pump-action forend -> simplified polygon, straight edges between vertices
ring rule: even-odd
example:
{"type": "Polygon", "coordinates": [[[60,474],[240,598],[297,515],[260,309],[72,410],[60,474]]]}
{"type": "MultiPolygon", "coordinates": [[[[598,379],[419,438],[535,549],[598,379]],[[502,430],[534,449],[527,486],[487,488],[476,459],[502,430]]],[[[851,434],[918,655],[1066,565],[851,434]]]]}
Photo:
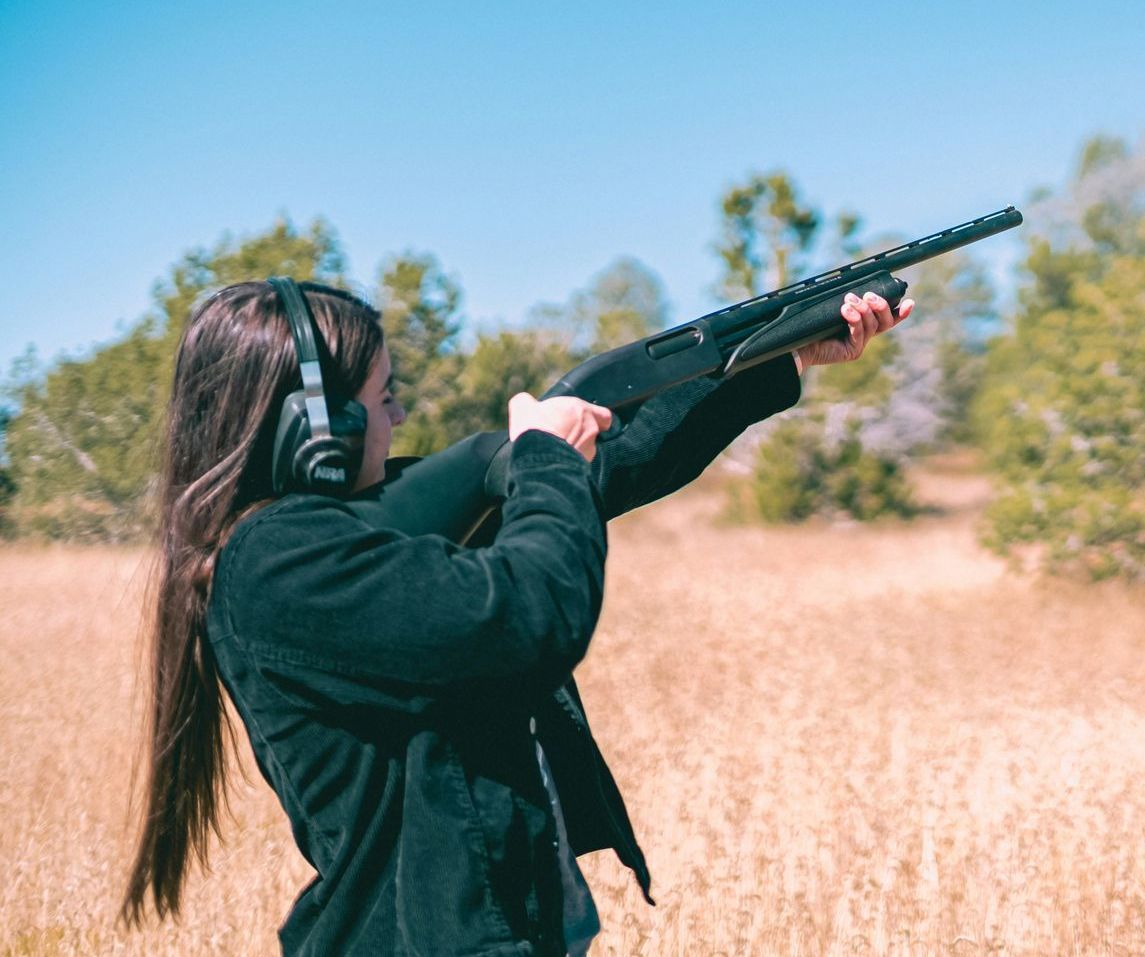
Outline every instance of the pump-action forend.
{"type": "MultiPolygon", "coordinates": [[[[704,376],[722,379],[812,342],[849,333],[840,312],[845,294],[875,291],[896,310],[908,285],[890,274],[1019,225],[1023,215],[1012,206],[717,311],[593,357],[571,370],[542,396],[572,395],[612,409],[615,423],[598,441],[605,442],[620,431],[644,401],[672,386],[704,376]]],[[[507,432],[476,434],[422,460],[390,460],[378,500],[383,523],[412,535],[436,532],[464,544],[503,498],[508,456],[507,432]]]]}

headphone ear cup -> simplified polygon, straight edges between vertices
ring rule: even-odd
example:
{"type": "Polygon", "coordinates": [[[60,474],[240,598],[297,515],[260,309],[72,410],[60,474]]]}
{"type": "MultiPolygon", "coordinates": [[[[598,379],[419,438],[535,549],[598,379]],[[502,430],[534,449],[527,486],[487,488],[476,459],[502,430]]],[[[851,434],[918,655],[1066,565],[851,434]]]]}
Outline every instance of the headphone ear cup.
{"type": "Polygon", "coordinates": [[[309,491],[338,496],[348,494],[352,491],[361,467],[368,416],[366,408],[359,402],[350,400],[330,408],[330,436],[313,440],[305,403],[305,392],[300,390],[289,394],[283,402],[276,433],[273,460],[273,483],[275,495],[281,495],[292,490],[309,491]]]}

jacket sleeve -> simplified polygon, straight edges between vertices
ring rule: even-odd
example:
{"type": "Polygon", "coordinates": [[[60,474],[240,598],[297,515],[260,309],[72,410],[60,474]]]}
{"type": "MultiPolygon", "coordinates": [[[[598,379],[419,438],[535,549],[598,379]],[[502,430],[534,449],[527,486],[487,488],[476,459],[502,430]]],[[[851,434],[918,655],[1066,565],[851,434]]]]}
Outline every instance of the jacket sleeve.
{"type": "Polygon", "coordinates": [[[643,404],[623,432],[614,439],[600,443],[592,469],[604,501],[605,515],[609,519],[670,494],[694,479],[747,427],[795,404],[800,397],[800,380],[791,356],[783,355],[725,380],[707,378],[690,381],[664,391],[643,404]]]}
{"type": "Polygon", "coordinates": [[[265,663],[290,665],[289,674],[319,674],[324,698],[368,704],[377,692],[388,701],[413,695],[438,697],[455,691],[549,693],[566,680],[585,653],[601,607],[606,539],[600,504],[585,461],[571,446],[552,436],[532,430],[514,442],[503,527],[490,547],[466,550],[439,536],[406,537],[396,531],[371,527],[339,501],[299,495],[270,507],[241,525],[222,554],[215,582],[227,626],[249,655],[265,663]]]}

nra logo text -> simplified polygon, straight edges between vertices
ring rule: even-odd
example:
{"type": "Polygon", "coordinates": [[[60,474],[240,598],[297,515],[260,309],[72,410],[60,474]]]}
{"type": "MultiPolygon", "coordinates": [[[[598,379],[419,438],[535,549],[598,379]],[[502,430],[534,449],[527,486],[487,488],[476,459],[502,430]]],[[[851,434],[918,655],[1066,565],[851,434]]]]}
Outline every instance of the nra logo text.
{"type": "Polygon", "coordinates": [[[345,469],[336,467],[319,465],[315,469],[315,478],[319,480],[331,482],[344,482],[346,477],[345,469]]]}

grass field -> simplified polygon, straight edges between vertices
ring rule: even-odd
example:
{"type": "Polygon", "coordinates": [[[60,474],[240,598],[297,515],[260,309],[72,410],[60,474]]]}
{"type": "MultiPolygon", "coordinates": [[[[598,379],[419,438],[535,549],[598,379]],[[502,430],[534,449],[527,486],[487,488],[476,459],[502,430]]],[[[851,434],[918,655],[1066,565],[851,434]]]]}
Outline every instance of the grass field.
{"type": "MultiPolygon", "coordinates": [[[[973,527],[984,492],[981,481],[945,469],[919,474],[922,492],[946,511],[908,524],[766,530],[722,527],[711,521],[721,504],[710,483],[614,523],[604,619],[579,676],[595,732],[619,779],[650,862],[658,908],[647,908],[627,873],[607,854],[582,859],[606,927],[594,955],[742,954],[1145,954],[1145,592],[1116,586],[1084,587],[1018,576],[974,545],[973,527]]],[[[227,843],[212,853],[213,872],[190,880],[183,921],[128,935],[112,924],[127,862],[131,763],[138,744],[137,627],[145,555],[130,550],[9,546],[0,555],[0,954],[275,954],[275,929],[307,875],[272,796],[256,776],[235,781],[227,843]]]]}

